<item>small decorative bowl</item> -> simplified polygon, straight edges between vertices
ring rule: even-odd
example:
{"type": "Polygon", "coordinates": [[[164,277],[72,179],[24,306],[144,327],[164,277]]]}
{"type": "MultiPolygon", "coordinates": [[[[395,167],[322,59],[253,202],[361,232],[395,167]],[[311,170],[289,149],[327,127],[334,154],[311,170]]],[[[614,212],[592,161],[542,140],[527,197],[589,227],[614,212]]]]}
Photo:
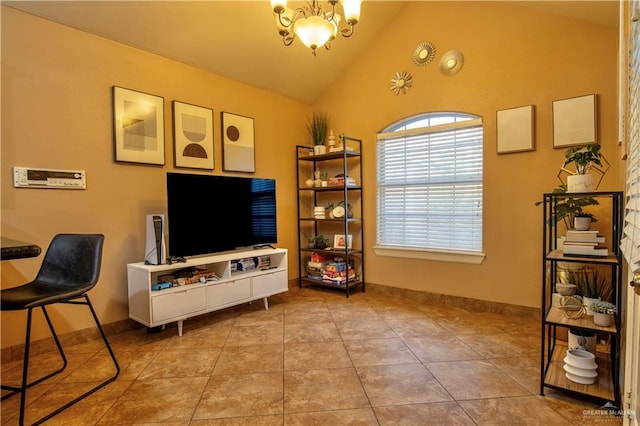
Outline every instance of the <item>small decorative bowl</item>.
{"type": "Polygon", "coordinates": [[[565,296],[571,296],[575,294],[576,290],[576,284],[558,283],[560,282],[556,283],[556,290],[560,295],[565,296]]]}

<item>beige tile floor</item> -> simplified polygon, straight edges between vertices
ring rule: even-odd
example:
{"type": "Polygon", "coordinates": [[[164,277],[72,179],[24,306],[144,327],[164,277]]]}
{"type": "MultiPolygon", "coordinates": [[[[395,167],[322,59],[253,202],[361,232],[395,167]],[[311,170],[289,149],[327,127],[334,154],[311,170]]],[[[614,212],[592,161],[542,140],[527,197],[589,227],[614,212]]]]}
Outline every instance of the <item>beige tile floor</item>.
{"type": "MultiPolygon", "coordinates": [[[[563,393],[548,391],[545,397],[539,396],[539,321],[504,315],[469,311],[457,307],[414,304],[407,300],[356,292],[347,300],[343,294],[312,289],[295,290],[270,298],[270,310],[265,310],[260,302],[186,320],[182,338],[173,325],[158,334],[141,329],[110,337],[123,372],[116,381],[45,423],[53,425],[154,425],[520,425],[621,424],[621,418],[595,413],[600,404],[572,398],[563,393]]],[[[26,421],[30,423],[112,373],[105,351],[97,341],[68,348],[69,367],[65,373],[33,388],[29,393],[26,421]]],[[[18,397],[9,398],[0,404],[2,425],[17,425],[18,397]]],[[[55,354],[43,354],[32,359],[34,376],[55,364],[55,354]]],[[[2,364],[2,381],[18,380],[21,362],[2,364]]]]}

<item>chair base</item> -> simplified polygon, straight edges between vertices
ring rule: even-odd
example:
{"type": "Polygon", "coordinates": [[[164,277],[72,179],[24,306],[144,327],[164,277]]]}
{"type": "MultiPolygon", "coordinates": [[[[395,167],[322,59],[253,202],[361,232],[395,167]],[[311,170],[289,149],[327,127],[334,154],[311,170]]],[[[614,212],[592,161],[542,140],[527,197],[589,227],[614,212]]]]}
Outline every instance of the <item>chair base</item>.
{"type": "MultiPolygon", "coordinates": [[[[20,386],[1,385],[1,389],[11,391],[7,394],[1,397],[1,401],[20,393],[20,401],[19,424],[22,426],[24,422],[26,399],[26,390],[60,373],[66,369],[67,365],[67,360],[52,323],[44,305],[41,308],[59,353],[63,361],[63,365],[60,369],[39,378],[29,383],[27,382],[28,376],[30,341],[31,335],[32,313],[33,308],[28,307],[24,356],[23,362],[22,381],[20,386]]],[[[88,306],[105,345],[115,366],[116,371],[114,375],[76,398],[46,415],[33,423],[33,425],[38,425],[46,421],[112,382],[117,378],[120,372],[120,368],[114,353],[101,326],[94,309],[87,294],[84,294],[73,300],[70,300],[57,303],[62,303],[84,305],[88,306]]]]}

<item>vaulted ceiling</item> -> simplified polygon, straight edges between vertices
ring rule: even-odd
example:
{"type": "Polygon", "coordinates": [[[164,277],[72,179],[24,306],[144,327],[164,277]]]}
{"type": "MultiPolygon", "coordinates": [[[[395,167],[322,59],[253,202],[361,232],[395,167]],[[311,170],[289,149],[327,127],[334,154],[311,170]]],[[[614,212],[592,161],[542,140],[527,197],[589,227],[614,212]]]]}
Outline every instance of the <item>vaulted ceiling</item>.
{"type": "MultiPolygon", "coordinates": [[[[62,24],[172,59],[261,88],[273,91],[306,103],[313,103],[360,51],[368,47],[382,28],[389,23],[407,2],[400,1],[364,0],[362,7],[361,22],[356,26],[354,35],[348,39],[338,38],[333,42],[330,52],[320,48],[316,57],[297,40],[289,47],[285,47],[275,28],[275,21],[268,1],[235,1],[11,1],[2,3],[62,24]]],[[[510,3],[523,7],[535,8],[550,13],[566,15],[610,26],[617,25],[618,4],[616,0],[594,1],[552,1],[519,1],[510,3]]],[[[303,3],[293,1],[293,6],[303,3]]]]}

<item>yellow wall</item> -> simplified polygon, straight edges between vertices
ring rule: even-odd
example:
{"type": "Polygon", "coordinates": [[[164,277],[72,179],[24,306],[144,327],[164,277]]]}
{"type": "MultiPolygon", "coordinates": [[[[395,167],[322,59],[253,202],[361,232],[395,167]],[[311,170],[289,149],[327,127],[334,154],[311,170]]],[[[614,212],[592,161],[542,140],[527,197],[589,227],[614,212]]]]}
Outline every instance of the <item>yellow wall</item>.
{"type": "MultiPolygon", "coordinates": [[[[616,189],[616,64],[617,30],[498,3],[409,2],[371,47],[358,56],[314,107],[330,112],[336,134],[344,133],[364,140],[367,282],[528,306],[539,306],[541,209],[533,203],[557,184],[555,176],[564,151],[551,148],[551,101],[591,93],[599,94],[599,137],[613,166],[601,189],[616,189]],[[418,113],[441,110],[465,111],[485,117],[485,262],[478,266],[376,257],[370,246],[375,242],[375,134],[398,119],[418,113]],[[529,104],[536,105],[536,151],[498,156],[495,152],[495,110],[529,104]],[[441,76],[435,63],[450,48],[462,51],[466,64],[458,76],[441,76]],[[412,64],[411,53],[421,41],[433,41],[438,51],[435,62],[420,69],[412,64]],[[404,70],[413,73],[414,86],[406,96],[396,96],[388,89],[393,73],[404,70]]],[[[163,58],[69,28],[2,6],[2,235],[47,246],[52,236],[60,232],[103,232],[106,236],[101,280],[91,294],[104,324],[127,318],[126,263],[141,261],[144,249],[144,216],[151,213],[166,213],[164,174],[173,168],[170,100],[177,100],[214,109],[216,173],[221,175],[220,110],[255,117],[257,176],[277,178],[279,245],[289,249],[290,278],[297,277],[296,203],[294,145],[306,140],[305,122],[310,106],[163,58]],[[166,167],[114,163],[112,150],[111,87],[115,85],[165,97],[166,167]],[[87,189],[82,192],[12,188],[12,166],[87,170],[87,189]],[[281,125],[283,116],[288,117],[286,127],[281,125]]],[[[2,263],[2,287],[14,286],[34,277],[42,257],[2,263]]],[[[2,348],[23,342],[24,313],[4,313],[2,317],[2,348]]],[[[75,316],[76,308],[66,307],[56,310],[65,324],[60,332],[90,327],[85,314],[75,316]]],[[[39,330],[34,338],[47,336],[39,330]]]]}
{"type": "MultiPolygon", "coordinates": [[[[307,105],[166,59],[32,16],[2,5],[2,236],[35,243],[46,249],[54,234],[64,232],[100,232],[106,235],[101,276],[98,286],[90,293],[99,315],[104,324],[128,318],[126,264],[141,261],[144,254],[145,214],[166,213],[165,173],[173,169],[171,101],[176,100],[214,109],[215,174],[222,174],[220,120],[220,111],[226,111],[255,118],[256,176],[277,179],[279,245],[293,250],[290,257],[295,260],[296,235],[295,176],[294,146],[306,137],[305,121],[309,111],[307,105]],[[166,163],[165,167],[119,163],[113,161],[111,90],[113,85],[164,96],[165,139],[166,163]],[[87,170],[87,189],[82,191],[12,188],[12,166],[87,170]],[[286,126],[282,126],[282,117],[289,117],[286,126]]],[[[42,259],[38,258],[2,262],[2,287],[10,287],[34,278],[42,259]]],[[[2,312],[2,348],[21,343],[24,337],[24,313],[2,312]]],[[[66,306],[55,310],[62,313],[60,332],[90,327],[85,310],[66,306]]],[[[208,173],[202,170],[178,169],[183,172],[208,173]]],[[[295,262],[290,271],[291,277],[297,276],[295,262]]],[[[39,331],[33,338],[47,336],[39,331]]]]}
{"type": "Polygon", "coordinates": [[[617,136],[617,29],[540,13],[532,9],[495,2],[410,2],[371,46],[356,59],[323,96],[316,107],[331,112],[336,131],[364,139],[364,173],[366,234],[366,281],[378,284],[534,307],[540,307],[541,271],[541,208],[533,204],[558,185],[557,173],[565,150],[552,148],[552,101],[593,93],[599,98],[599,138],[605,155],[613,166],[599,189],[620,190],[617,178],[618,159],[617,136]],[[484,121],[484,247],[486,258],[481,265],[474,265],[378,257],[370,247],[376,242],[376,133],[397,120],[420,113],[443,110],[467,112],[482,116],[484,121]],[[496,110],[535,104],[536,149],[532,152],[496,155],[496,110]],[[443,52],[456,49],[464,54],[464,68],[454,77],[439,73],[438,62],[443,52]],[[438,52],[434,61],[425,67],[414,66],[410,56],[421,41],[433,42],[438,52]],[[397,96],[390,91],[390,78],[403,69],[413,74],[413,86],[407,94],[397,96]]]}

